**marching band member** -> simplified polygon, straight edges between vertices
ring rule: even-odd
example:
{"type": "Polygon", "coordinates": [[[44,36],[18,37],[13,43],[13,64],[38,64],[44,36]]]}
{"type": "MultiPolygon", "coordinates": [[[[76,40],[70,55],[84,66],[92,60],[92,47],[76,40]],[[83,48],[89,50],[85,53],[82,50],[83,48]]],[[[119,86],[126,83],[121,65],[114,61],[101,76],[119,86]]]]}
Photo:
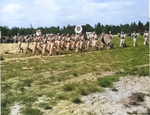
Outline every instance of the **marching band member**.
{"type": "Polygon", "coordinates": [[[98,37],[96,33],[94,31],[94,37],[95,43],[95,47],[98,51],[98,37]]]}
{"type": "Polygon", "coordinates": [[[145,29],[144,35],[143,33],[144,41],[144,45],[147,45],[145,44],[149,45],[148,44],[147,41],[148,43],[148,38],[149,34],[145,29]]]}
{"type": "Polygon", "coordinates": [[[36,49],[37,49],[38,36],[36,35],[35,34],[33,45],[34,46],[32,52],[32,54],[34,54],[36,49]]]}
{"type": "Polygon", "coordinates": [[[67,46],[67,50],[65,51],[68,51],[70,46],[70,37],[68,33],[66,37],[67,46]]]}
{"type": "Polygon", "coordinates": [[[134,31],[133,35],[132,33],[133,41],[133,46],[138,45],[136,44],[137,38],[136,31],[134,31]]]}
{"type": "Polygon", "coordinates": [[[27,46],[26,47],[24,53],[27,53],[27,51],[29,47],[31,36],[27,36],[26,39],[27,46]]]}
{"type": "Polygon", "coordinates": [[[102,49],[105,45],[103,44],[105,43],[104,40],[105,33],[102,33],[101,36],[101,47],[102,49]]]}
{"type": "Polygon", "coordinates": [[[20,53],[21,49],[23,53],[23,48],[22,50],[21,45],[23,40],[23,36],[18,36],[18,53],[20,53]]]}
{"type": "Polygon", "coordinates": [[[49,55],[52,56],[52,51],[54,46],[55,38],[55,37],[52,33],[51,37],[50,42],[51,40],[51,43],[49,55]]]}
{"type": "Polygon", "coordinates": [[[113,36],[110,30],[109,33],[109,34],[111,42],[112,42],[113,36]]]}
{"type": "Polygon", "coordinates": [[[71,37],[72,43],[72,47],[70,48],[74,49],[75,43],[75,37],[73,33],[71,37]]]}
{"type": "Polygon", "coordinates": [[[90,33],[89,37],[90,39],[89,46],[93,47],[92,46],[92,40],[94,36],[93,33],[90,33]]]}
{"type": "Polygon", "coordinates": [[[47,36],[45,35],[43,37],[43,41],[42,43],[43,47],[42,54],[43,56],[46,50],[47,44],[47,36]]]}
{"type": "Polygon", "coordinates": [[[77,54],[78,51],[80,39],[81,36],[77,33],[76,35],[75,44],[76,48],[75,51],[77,54]]]}
{"type": "Polygon", "coordinates": [[[90,43],[90,34],[87,34],[87,49],[89,49],[90,43]]]}
{"type": "Polygon", "coordinates": [[[60,44],[61,40],[61,37],[58,32],[56,36],[55,34],[55,41],[54,46],[56,47],[57,51],[57,56],[59,53],[60,44]]]}
{"type": "Polygon", "coordinates": [[[81,52],[84,44],[84,36],[81,32],[80,44],[80,46],[81,52]]]}
{"type": "Polygon", "coordinates": [[[63,34],[61,36],[60,48],[63,49],[64,48],[64,44],[65,38],[63,34]]]}
{"type": "Polygon", "coordinates": [[[124,32],[121,31],[120,38],[121,38],[120,41],[120,48],[123,44],[124,47],[125,41],[125,36],[124,32]]]}
{"type": "Polygon", "coordinates": [[[37,49],[38,49],[41,54],[43,50],[42,43],[43,45],[43,39],[42,35],[40,35],[38,36],[37,49]]]}

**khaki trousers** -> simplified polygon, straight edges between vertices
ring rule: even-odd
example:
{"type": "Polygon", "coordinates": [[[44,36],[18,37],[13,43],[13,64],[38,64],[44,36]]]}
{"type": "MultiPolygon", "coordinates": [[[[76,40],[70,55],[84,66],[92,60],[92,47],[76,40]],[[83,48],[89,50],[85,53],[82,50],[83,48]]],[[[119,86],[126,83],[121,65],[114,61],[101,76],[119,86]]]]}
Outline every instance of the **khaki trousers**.
{"type": "Polygon", "coordinates": [[[133,38],[133,46],[137,45],[136,44],[137,38],[133,38]]]}
{"type": "Polygon", "coordinates": [[[144,44],[145,46],[148,40],[148,37],[144,37],[144,44]]]}
{"type": "Polygon", "coordinates": [[[54,46],[54,43],[51,43],[49,55],[52,55],[52,51],[54,46]]]}

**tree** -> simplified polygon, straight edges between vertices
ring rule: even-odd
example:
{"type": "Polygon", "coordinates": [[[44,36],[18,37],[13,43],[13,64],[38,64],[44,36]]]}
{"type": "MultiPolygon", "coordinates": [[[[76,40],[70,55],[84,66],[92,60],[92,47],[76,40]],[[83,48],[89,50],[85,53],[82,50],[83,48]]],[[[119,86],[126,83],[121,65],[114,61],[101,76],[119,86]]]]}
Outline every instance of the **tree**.
{"type": "Polygon", "coordinates": [[[102,33],[102,28],[100,23],[99,22],[96,26],[95,24],[95,30],[98,35],[102,33]]]}
{"type": "Polygon", "coordinates": [[[139,33],[143,32],[143,22],[142,24],[139,20],[138,25],[138,31],[139,33]]]}
{"type": "Polygon", "coordinates": [[[7,32],[11,30],[6,26],[2,27],[1,25],[0,27],[1,35],[3,36],[7,36],[11,33],[9,32],[7,32]]]}
{"type": "Polygon", "coordinates": [[[131,23],[131,27],[130,31],[132,34],[135,30],[137,33],[138,29],[137,25],[134,21],[134,23],[131,23]]]}
{"type": "Polygon", "coordinates": [[[147,22],[144,26],[144,30],[147,30],[148,32],[149,28],[149,22],[147,22]]]}

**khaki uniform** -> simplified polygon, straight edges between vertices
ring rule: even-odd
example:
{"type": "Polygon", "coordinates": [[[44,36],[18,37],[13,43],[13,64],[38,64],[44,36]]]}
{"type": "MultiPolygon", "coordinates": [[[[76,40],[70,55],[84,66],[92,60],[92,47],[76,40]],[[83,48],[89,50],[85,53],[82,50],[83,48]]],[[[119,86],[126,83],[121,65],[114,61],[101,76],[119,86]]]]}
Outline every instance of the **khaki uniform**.
{"type": "Polygon", "coordinates": [[[98,48],[98,37],[96,33],[94,36],[95,46],[95,48],[99,49],[98,48]]]}
{"type": "Polygon", "coordinates": [[[121,33],[123,34],[120,34],[120,39],[121,37],[120,42],[120,48],[124,43],[125,45],[125,34],[121,33]]]}
{"type": "Polygon", "coordinates": [[[42,54],[43,56],[45,52],[47,47],[47,37],[44,37],[43,41],[42,45],[43,44],[42,54]]]}
{"type": "Polygon", "coordinates": [[[75,37],[76,36],[72,35],[71,40],[72,40],[72,44],[71,49],[74,49],[75,43],[75,37]]]}
{"type": "Polygon", "coordinates": [[[90,37],[91,36],[87,35],[87,49],[89,49],[90,43],[90,37]]]}
{"type": "Polygon", "coordinates": [[[35,50],[37,49],[38,39],[37,35],[34,39],[33,46],[34,46],[32,52],[32,54],[35,54],[35,50]]]}
{"type": "Polygon", "coordinates": [[[134,33],[132,34],[133,40],[133,46],[135,46],[136,45],[137,37],[136,33],[134,33]]]}
{"type": "Polygon", "coordinates": [[[77,54],[78,50],[80,41],[80,35],[76,35],[75,44],[76,48],[75,51],[77,54]]]}
{"type": "Polygon", "coordinates": [[[27,51],[29,47],[31,37],[29,37],[26,39],[26,43],[27,45],[25,49],[24,53],[27,53],[27,51]]]}
{"type": "Polygon", "coordinates": [[[23,51],[21,47],[23,37],[22,39],[22,36],[19,36],[18,39],[18,51],[16,52],[20,53],[21,49],[23,51]]]}
{"type": "Polygon", "coordinates": [[[52,52],[54,47],[55,37],[52,36],[51,39],[51,43],[49,55],[52,56],[52,52]]]}
{"type": "Polygon", "coordinates": [[[143,35],[144,39],[144,45],[148,44],[147,41],[148,43],[148,38],[149,34],[146,32],[145,31],[143,35]]]}
{"type": "Polygon", "coordinates": [[[70,46],[70,39],[69,35],[66,39],[67,45],[67,50],[65,51],[68,51],[70,46]]]}

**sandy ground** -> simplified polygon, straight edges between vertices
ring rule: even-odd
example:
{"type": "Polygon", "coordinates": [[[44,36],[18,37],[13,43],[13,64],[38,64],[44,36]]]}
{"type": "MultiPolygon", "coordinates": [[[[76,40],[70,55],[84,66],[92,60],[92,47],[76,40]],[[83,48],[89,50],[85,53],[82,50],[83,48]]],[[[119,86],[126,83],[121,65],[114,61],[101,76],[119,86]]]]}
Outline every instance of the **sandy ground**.
{"type": "MultiPolygon", "coordinates": [[[[18,43],[1,43],[0,46],[0,54],[5,54],[7,52],[12,53],[16,53],[18,49],[18,43]]],[[[25,49],[25,48],[27,44],[26,43],[22,43],[21,48],[25,49]]],[[[30,47],[29,48],[33,49],[33,43],[30,43],[30,47]]]]}
{"type": "MultiPolygon", "coordinates": [[[[120,81],[114,83],[114,85],[117,91],[113,91],[109,88],[105,88],[105,91],[102,93],[94,93],[87,96],[83,96],[81,99],[82,103],[78,104],[75,104],[67,100],[63,100],[61,101],[55,106],[50,110],[42,110],[44,113],[44,115],[94,115],[127,115],[129,114],[146,115],[150,114],[150,77],[136,76],[125,76],[127,77],[122,77],[121,76],[120,81]]],[[[12,53],[16,53],[18,44],[14,43],[15,44],[0,44],[0,52],[1,54],[5,54],[7,52],[12,53]]],[[[10,107],[11,111],[10,115],[20,115],[20,110],[23,106],[18,103],[14,103],[14,104],[15,105],[10,107]]],[[[26,45],[24,42],[21,47],[24,49],[26,45]]],[[[40,58],[40,56],[34,56],[32,57],[28,57],[31,58],[40,58]]],[[[89,73],[90,76],[93,76],[93,73],[89,73]]],[[[85,77],[81,75],[81,78],[85,79],[85,77]]],[[[31,49],[32,49],[32,44],[30,45],[31,49]]],[[[97,78],[98,77],[93,77],[93,79],[97,78]]],[[[24,59],[26,58],[21,58],[24,59]]],[[[71,81],[66,81],[69,82],[71,81]]]]}
{"type": "MultiPolygon", "coordinates": [[[[83,102],[79,104],[75,104],[67,100],[63,100],[61,101],[55,106],[50,110],[40,110],[45,113],[43,114],[46,115],[130,115],[146,115],[150,114],[150,77],[146,76],[147,77],[139,76],[125,76],[127,77],[122,77],[121,76],[120,81],[114,83],[116,90],[117,91],[113,91],[109,88],[105,88],[105,91],[102,93],[94,93],[87,96],[82,96],[81,101],[83,102]]],[[[20,115],[20,108],[23,106],[18,104],[20,103],[15,103],[14,106],[10,107],[11,109],[11,115],[20,115]]],[[[42,101],[41,97],[39,103],[44,102],[45,98],[44,97],[42,101]]]]}
{"type": "Polygon", "coordinates": [[[144,114],[146,115],[149,113],[150,115],[150,79],[147,75],[147,77],[131,76],[130,76],[126,76],[128,77],[124,77],[120,78],[120,81],[114,83],[114,85],[117,91],[112,91],[111,89],[107,88],[105,88],[105,92],[101,93],[94,93],[87,96],[84,96],[81,98],[82,102],[81,104],[74,104],[67,100],[63,100],[59,102],[57,106],[53,107],[53,109],[49,111],[44,111],[45,113],[45,115],[47,114],[58,115],[86,115],[90,114],[99,115],[121,115],[136,114],[140,115],[144,114]]]}

